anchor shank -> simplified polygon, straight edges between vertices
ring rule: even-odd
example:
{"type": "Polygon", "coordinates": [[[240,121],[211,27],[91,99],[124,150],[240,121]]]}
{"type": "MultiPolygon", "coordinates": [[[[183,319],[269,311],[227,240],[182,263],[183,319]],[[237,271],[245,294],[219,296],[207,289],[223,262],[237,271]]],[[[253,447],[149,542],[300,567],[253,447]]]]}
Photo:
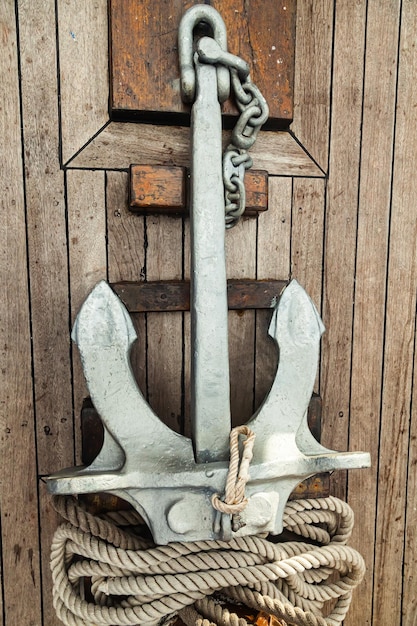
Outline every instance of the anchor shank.
{"type": "Polygon", "coordinates": [[[226,268],[225,263],[225,232],[224,195],[222,173],[221,114],[218,96],[216,67],[202,64],[196,59],[196,99],[192,108],[191,121],[192,162],[191,167],[191,207],[190,211],[191,237],[191,410],[195,456],[198,463],[227,460],[229,455],[230,409],[226,268]]]}

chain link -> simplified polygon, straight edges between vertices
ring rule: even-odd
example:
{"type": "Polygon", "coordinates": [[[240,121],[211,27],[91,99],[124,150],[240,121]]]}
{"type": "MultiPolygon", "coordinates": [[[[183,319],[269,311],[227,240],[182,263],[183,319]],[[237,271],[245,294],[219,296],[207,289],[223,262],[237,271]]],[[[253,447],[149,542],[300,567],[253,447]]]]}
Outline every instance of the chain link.
{"type": "Polygon", "coordinates": [[[225,216],[226,228],[231,228],[237,224],[245,210],[246,196],[244,182],[245,171],[252,166],[252,160],[247,152],[253,145],[260,129],[267,119],[269,114],[267,102],[258,88],[251,81],[249,73],[249,66],[241,58],[224,51],[219,46],[213,39],[203,38],[198,44],[197,49],[200,61],[228,68],[230,73],[232,88],[240,115],[232,132],[231,142],[227,147],[223,159],[223,178],[225,193],[225,216]]]}
{"type": "Polygon", "coordinates": [[[234,93],[237,106],[240,112],[240,116],[232,132],[232,141],[226,149],[223,160],[223,178],[225,190],[225,200],[226,228],[231,228],[237,224],[245,210],[246,196],[244,182],[245,171],[252,166],[252,159],[247,152],[253,145],[260,129],[267,119],[269,114],[267,102],[258,88],[251,82],[249,74],[243,81],[235,68],[230,68],[232,89],[234,93]],[[230,167],[229,162],[233,165],[234,169],[230,167]]]}

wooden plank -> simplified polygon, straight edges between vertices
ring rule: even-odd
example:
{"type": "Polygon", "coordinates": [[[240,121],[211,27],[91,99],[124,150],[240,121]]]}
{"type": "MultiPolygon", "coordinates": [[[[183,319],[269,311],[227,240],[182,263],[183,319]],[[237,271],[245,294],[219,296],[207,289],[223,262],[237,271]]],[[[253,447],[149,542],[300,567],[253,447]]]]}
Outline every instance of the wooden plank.
{"type": "Polygon", "coordinates": [[[380,421],[387,264],[392,172],[393,140],[395,111],[396,71],[398,40],[399,2],[381,3],[374,1],[368,3],[368,9],[361,153],[361,178],[360,182],[354,308],[349,446],[351,450],[365,450],[371,453],[372,465],[370,469],[348,473],[348,500],[355,512],[357,521],[352,538],[352,545],[360,551],[366,561],[367,571],[364,581],[355,592],[354,599],[346,621],[347,626],[355,626],[358,622],[372,624],[372,598],[373,576],[379,577],[379,572],[374,570],[375,524],[377,502],[378,474],[378,445],[380,421]],[[378,167],[375,167],[375,154],[378,154],[378,167]],[[365,494],[367,506],[362,506],[365,494]]]}
{"type": "Polygon", "coordinates": [[[64,190],[64,182],[58,158],[59,135],[57,102],[55,19],[55,6],[53,0],[42,3],[34,13],[23,1],[19,10],[19,22],[21,46],[22,104],[23,112],[23,134],[25,146],[25,158],[27,214],[31,300],[37,435],[38,469],[41,474],[47,474],[73,462],[72,436],[71,383],[69,358],[68,309],[68,274],[64,190]]]}
{"type": "MultiPolygon", "coordinates": [[[[230,402],[232,422],[232,426],[244,424],[252,416],[253,408],[254,375],[255,359],[255,311],[241,309],[237,311],[230,311],[228,318],[229,360],[230,368],[230,402]]],[[[228,278],[256,278],[256,238],[257,226],[255,220],[242,219],[234,228],[227,230],[225,243],[226,253],[226,274],[228,278]]]]}
{"type": "MultiPolygon", "coordinates": [[[[332,114],[332,133],[330,149],[330,175],[327,192],[323,301],[323,320],[327,330],[322,339],[321,393],[323,400],[323,444],[332,449],[345,451],[348,447],[348,428],[349,422],[352,327],[358,188],[360,157],[360,142],[351,139],[360,137],[362,106],[364,39],[366,2],[338,4],[335,19],[332,114]]],[[[346,472],[339,471],[332,474],[332,494],[345,499],[346,472]]]]}
{"type": "MultiPolygon", "coordinates": [[[[270,178],[269,183],[269,191],[270,205],[269,210],[258,218],[257,255],[257,279],[263,279],[270,278],[275,279],[288,280],[290,273],[291,208],[292,202],[292,179],[270,178]]],[[[262,402],[272,383],[276,371],[278,354],[274,343],[267,333],[272,313],[258,311],[256,315],[256,343],[255,366],[255,388],[254,409],[258,408],[262,402]]]]}
{"type": "MultiPolygon", "coordinates": [[[[147,313],[147,365],[148,401],[159,417],[174,430],[178,431],[182,430],[182,394],[183,324],[182,313],[147,313]]],[[[168,216],[146,217],[146,239],[147,243],[146,274],[147,280],[178,279],[182,278],[182,244],[182,221],[168,216]]]]}
{"type": "MultiPolygon", "coordinates": [[[[322,288],[323,246],[324,213],[326,188],[325,181],[318,179],[294,179],[293,186],[292,213],[291,246],[291,274],[306,291],[321,314],[322,288]]],[[[319,394],[320,386],[320,368],[318,368],[314,390],[319,394]]]]}
{"type": "Polygon", "coordinates": [[[415,575],[417,560],[417,509],[416,505],[417,483],[417,379],[417,368],[416,335],[414,338],[414,374],[412,404],[412,410],[410,427],[407,483],[406,506],[406,519],[405,534],[404,557],[402,604],[402,622],[403,626],[413,626],[417,612],[417,587],[415,583],[415,575]]]}
{"type": "Polygon", "coordinates": [[[108,92],[109,88],[108,69],[108,35],[107,0],[96,0],[92,2],[58,0],[59,73],[60,77],[61,126],[62,132],[62,161],[66,162],[91,139],[108,120],[108,92]]]}
{"type": "MultiPolygon", "coordinates": [[[[188,181],[189,175],[186,169],[182,167],[166,166],[132,165],[130,169],[130,196],[129,205],[131,210],[140,214],[183,214],[189,211],[189,197],[188,181]]],[[[268,172],[248,170],[245,176],[245,189],[246,195],[245,216],[256,216],[258,212],[268,210],[268,172]]]]}
{"type": "Polygon", "coordinates": [[[39,507],[40,517],[42,521],[40,529],[40,554],[42,566],[42,586],[43,592],[42,615],[43,619],[42,626],[62,626],[62,622],[57,617],[52,601],[52,577],[50,567],[50,552],[53,536],[59,524],[63,521],[55,511],[51,503],[51,496],[48,491],[44,481],[39,480],[38,490],[39,496],[39,507]]]}
{"type": "MultiPolygon", "coordinates": [[[[124,281],[143,280],[145,272],[145,253],[144,218],[133,214],[128,209],[128,190],[129,176],[123,172],[107,172],[106,177],[107,231],[108,245],[108,275],[109,281],[124,281]]],[[[131,358],[132,367],[139,385],[143,393],[146,394],[146,332],[145,317],[142,313],[131,315],[138,338],[132,347],[131,358]]],[[[148,283],[140,282],[137,286],[144,286],[148,283]]]]}
{"type": "Polygon", "coordinates": [[[321,308],[322,284],[324,211],[326,187],[325,181],[318,179],[301,179],[294,179],[293,186],[292,212],[291,247],[291,274],[304,288],[320,312],[321,308]]]}
{"type": "MultiPolygon", "coordinates": [[[[71,307],[71,321],[73,326],[77,314],[82,304],[92,289],[101,279],[105,279],[107,275],[106,247],[105,198],[104,173],[91,171],[74,171],[67,171],[68,232],[69,244],[71,307]]],[[[81,361],[77,347],[73,343],[72,348],[73,380],[74,414],[77,436],[75,443],[77,451],[77,464],[81,461],[80,443],[79,439],[80,431],[80,417],[82,404],[85,397],[89,395],[84,378],[81,361]]]]}
{"type": "Polygon", "coordinates": [[[388,265],[386,320],[383,381],[378,484],[378,507],[376,525],[375,577],[373,611],[373,624],[400,622],[402,607],[405,612],[403,623],[413,624],[416,616],[411,607],[401,606],[406,501],[407,460],[410,430],[410,410],[413,378],[417,268],[417,226],[415,210],[415,201],[417,193],[417,181],[415,175],[415,156],[417,149],[417,108],[409,105],[415,101],[415,90],[413,86],[417,78],[417,65],[415,57],[415,34],[417,26],[417,14],[412,3],[402,3],[394,152],[395,158],[393,178],[388,265]]]}
{"type": "MultiPolygon", "coordinates": [[[[77,155],[68,163],[68,167],[94,169],[128,169],[132,163],[140,163],[146,165],[166,165],[189,166],[189,129],[182,127],[170,127],[168,133],[166,126],[112,122],[77,155]]],[[[312,160],[290,133],[282,131],[274,132],[261,131],[250,153],[254,161],[253,169],[266,170],[270,175],[323,177],[324,173],[312,160]]],[[[224,132],[224,144],[228,143],[229,133],[224,132]]]]}
{"type": "Polygon", "coordinates": [[[291,128],[308,152],[316,161],[324,171],[328,171],[328,153],[330,122],[331,81],[333,22],[333,3],[326,0],[305,0],[297,3],[296,28],[297,32],[296,43],[296,58],[294,84],[294,118],[291,128]]]}
{"type": "MultiPolygon", "coordinates": [[[[138,113],[143,120],[147,113],[187,113],[190,108],[181,101],[178,61],[178,27],[185,10],[198,1],[173,3],[166,0],[112,0],[110,4],[111,26],[110,30],[111,88],[110,106],[113,111],[121,111],[126,114],[138,113]]],[[[296,1],[290,0],[283,4],[278,4],[273,0],[254,0],[250,2],[225,0],[219,0],[212,3],[224,19],[227,30],[228,49],[234,54],[242,57],[249,63],[253,82],[258,86],[269,103],[270,118],[287,125],[292,118],[296,1]]],[[[224,104],[224,113],[236,114],[236,107],[229,101],[224,104]]]]}
{"type": "MultiPolygon", "coordinates": [[[[190,311],[190,280],[179,281],[135,282],[119,282],[111,284],[112,288],[116,292],[130,312],[183,311],[190,311]]],[[[257,281],[246,279],[229,279],[227,284],[228,300],[228,308],[234,310],[272,308],[285,285],[286,281],[269,280],[257,281]]]]}
{"type": "Polygon", "coordinates": [[[3,90],[0,130],[1,145],[5,146],[0,171],[0,205],[2,216],[0,227],[0,276],[2,288],[0,328],[1,361],[0,376],[2,395],[0,406],[0,469],[1,531],[2,568],[0,624],[42,624],[37,501],[35,433],[31,361],[31,349],[24,192],[19,89],[19,73],[17,51],[16,15],[14,2],[9,0],[0,4],[0,28],[2,35],[3,53],[0,60],[0,79],[3,90]],[[16,589],[16,585],[26,593],[24,603],[16,589]]]}

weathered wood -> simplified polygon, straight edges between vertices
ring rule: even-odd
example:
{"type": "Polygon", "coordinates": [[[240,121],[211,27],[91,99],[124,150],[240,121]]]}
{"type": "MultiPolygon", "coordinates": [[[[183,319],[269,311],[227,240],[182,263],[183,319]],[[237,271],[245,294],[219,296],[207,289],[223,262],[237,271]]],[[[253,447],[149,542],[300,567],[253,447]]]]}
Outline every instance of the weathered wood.
{"type": "MultiPolygon", "coordinates": [[[[182,428],[182,385],[183,317],[181,313],[147,313],[147,369],[148,401],[159,417],[172,428],[179,432],[182,428]]],[[[182,222],[174,218],[165,216],[146,217],[146,239],[147,243],[146,274],[147,280],[178,279],[182,278],[183,271],[182,266],[182,222]]]]}
{"type": "MultiPolygon", "coordinates": [[[[190,285],[189,280],[179,281],[135,282],[118,282],[110,284],[131,313],[137,312],[141,313],[161,311],[190,311],[190,285]]],[[[230,279],[227,286],[228,292],[228,308],[237,310],[271,308],[286,284],[286,281],[270,280],[256,281],[248,279],[230,279]]]]}
{"type": "MultiPolygon", "coordinates": [[[[189,207],[188,174],[186,168],[171,166],[160,166],[132,165],[130,169],[130,199],[129,203],[131,210],[140,214],[179,214],[188,213],[189,207]]],[[[245,210],[245,217],[256,215],[261,211],[267,210],[268,204],[268,172],[250,170],[246,173],[245,178],[246,201],[245,210]]]]}
{"type": "MultiPolygon", "coordinates": [[[[53,508],[51,500],[51,495],[48,491],[44,481],[40,479],[38,484],[39,502],[39,509],[41,522],[40,529],[40,555],[42,567],[42,596],[43,600],[42,605],[42,626],[62,626],[62,622],[57,617],[52,601],[52,578],[50,566],[50,550],[54,533],[59,524],[63,521],[53,508]]],[[[39,622],[35,622],[36,626],[39,622]]]]}
{"type": "MultiPolygon", "coordinates": [[[[241,309],[243,310],[229,312],[228,321],[229,358],[230,370],[230,402],[232,422],[232,426],[243,424],[253,415],[253,397],[255,354],[255,311],[241,309]]],[[[226,231],[226,275],[230,278],[256,278],[256,220],[241,220],[235,227],[226,231]]]]}
{"type": "Polygon", "coordinates": [[[185,211],[186,205],[186,194],[187,176],[185,168],[181,167],[167,166],[160,166],[132,165],[130,169],[130,198],[129,205],[131,209],[138,212],[142,210],[145,214],[151,210],[155,212],[176,212],[181,213],[185,211]]]}
{"type": "Polygon", "coordinates": [[[0,207],[2,215],[0,226],[0,275],[2,290],[0,333],[1,357],[0,379],[1,383],[0,424],[0,498],[1,504],[0,543],[2,567],[0,586],[0,624],[41,624],[41,607],[38,508],[38,499],[36,479],[36,454],[31,359],[30,315],[29,307],[23,171],[17,42],[15,4],[9,0],[0,5],[0,30],[2,38],[2,53],[0,61],[0,80],[3,91],[0,124],[0,141],[4,147],[0,172],[0,207]],[[17,591],[17,584],[25,593],[25,603],[17,591]]]}
{"type": "Polygon", "coordinates": [[[324,171],[328,171],[328,155],[330,118],[332,54],[333,22],[333,3],[326,0],[302,0],[297,3],[297,17],[296,58],[294,84],[294,118],[291,128],[295,135],[324,171]]]}
{"type": "MultiPolygon", "coordinates": [[[[378,508],[376,522],[376,541],[373,616],[373,625],[401,621],[401,607],[405,613],[403,624],[413,625],[416,615],[412,608],[402,604],[402,574],[404,551],[405,511],[407,504],[407,496],[415,503],[415,494],[406,491],[408,453],[410,430],[410,402],[412,398],[413,368],[415,356],[415,325],[417,270],[417,225],[415,207],[417,192],[417,180],[415,174],[415,157],[417,150],[417,108],[409,103],[415,103],[415,90],[413,86],[417,78],[417,66],[415,54],[415,34],[417,26],[417,13],[411,3],[402,4],[394,152],[395,160],[393,171],[385,321],[384,359],[380,435],[378,488],[378,508]]],[[[415,565],[411,568],[415,574],[415,565]]]]}
{"type": "MultiPolygon", "coordinates": [[[[417,509],[415,502],[417,491],[417,379],[416,353],[414,354],[414,375],[412,401],[412,409],[409,438],[409,445],[406,504],[406,518],[404,552],[403,586],[402,597],[402,610],[403,626],[413,626],[413,621],[417,612],[417,588],[415,582],[415,575],[417,560],[417,509]]],[[[414,346],[416,346],[416,337],[414,337],[414,346]]]]}
{"type": "MultiPolygon", "coordinates": [[[[166,0],[112,0],[110,4],[111,86],[110,106],[113,111],[122,112],[126,115],[139,114],[142,119],[149,113],[188,113],[190,108],[182,103],[179,81],[178,52],[178,26],[186,9],[198,1],[173,3],[166,0]]],[[[269,103],[271,119],[287,125],[292,118],[296,1],[290,0],[283,5],[271,0],[253,0],[249,2],[225,0],[210,3],[221,13],[226,25],[229,51],[244,58],[250,65],[253,82],[258,86],[269,103]]],[[[235,114],[237,110],[231,101],[224,104],[224,113],[235,114]]]]}
{"type": "MultiPolygon", "coordinates": [[[[362,105],[364,38],[366,2],[340,4],[336,12],[335,26],[332,110],[332,129],[338,130],[332,133],[330,149],[330,170],[333,174],[329,179],[327,193],[323,297],[323,320],[327,330],[322,339],[321,394],[323,398],[323,444],[332,449],[345,451],[348,447],[348,435],[350,400],[350,385],[355,257],[357,226],[357,206],[360,154],[360,142],[351,140],[352,136],[360,137],[362,105]]],[[[340,471],[332,475],[333,494],[344,499],[346,494],[346,472],[340,471]]]]}
{"type": "Polygon", "coordinates": [[[378,1],[368,3],[368,24],[366,44],[364,93],[361,151],[361,177],[359,195],[357,247],[355,283],[349,446],[353,450],[366,450],[371,453],[372,467],[365,471],[348,473],[348,500],[359,520],[353,532],[352,543],[365,558],[367,571],[364,581],[355,593],[354,601],[346,621],[347,626],[354,626],[359,622],[372,624],[372,595],[374,568],[375,524],[377,509],[378,470],[377,466],[382,384],[387,257],[391,192],[393,141],[395,110],[396,70],[398,38],[399,3],[390,3],[382,6],[378,1]],[[366,494],[367,506],[363,506],[363,495],[366,494]],[[378,167],[375,166],[375,155],[378,155],[378,167]]]}
{"type": "MultiPolygon", "coordinates": [[[[106,278],[107,273],[105,229],[105,195],[104,176],[103,172],[85,171],[67,171],[68,224],[71,301],[71,321],[73,325],[79,309],[90,292],[99,281],[106,278]]],[[[77,426],[76,433],[80,433],[79,422],[81,409],[83,401],[89,394],[85,381],[79,354],[77,347],[73,343],[72,348],[74,415],[77,426]]],[[[80,462],[80,442],[77,437],[75,442],[77,453],[77,462],[80,462]]]]}
{"type": "MultiPolygon", "coordinates": [[[[182,127],[170,127],[146,124],[136,124],[112,122],[77,155],[68,163],[68,167],[74,168],[111,169],[128,169],[132,163],[140,163],[146,165],[174,165],[188,167],[190,162],[189,149],[189,129],[182,127]]],[[[267,171],[269,175],[323,177],[324,173],[312,160],[300,144],[287,132],[261,132],[250,153],[254,161],[254,169],[267,171]]],[[[228,143],[231,134],[224,131],[224,145],[228,143]]]]}
{"type": "MultiPolygon", "coordinates": [[[[145,274],[145,252],[144,219],[131,213],[128,209],[128,175],[123,172],[107,172],[106,177],[107,238],[108,242],[108,275],[109,281],[131,281],[143,279],[145,274]]],[[[144,314],[134,312],[131,316],[138,337],[132,348],[131,355],[132,368],[142,392],[146,395],[146,327],[144,314]]],[[[140,286],[147,284],[142,282],[140,286]]]]}
{"type": "Polygon", "coordinates": [[[62,161],[65,163],[95,135],[108,120],[108,95],[109,87],[107,50],[108,46],[107,0],[96,0],[92,2],[58,0],[58,18],[60,94],[62,142],[62,161]]]}
{"type": "MultiPolygon", "coordinates": [[[[291,205],[292,199],[292,179],[269,178],[269,192],[270,204],[268,212],[261,215],[258,220],[257,253],[257,279],[262,280],[268,278],[287,280],[290,276],[291,205]]],[[[269,311],[256,311],[256,354],[254,408],[258,408],[262,402],[272,383],[277,368],[277,351],[274,343],[267,333],[271,315],[269,311]]]]}

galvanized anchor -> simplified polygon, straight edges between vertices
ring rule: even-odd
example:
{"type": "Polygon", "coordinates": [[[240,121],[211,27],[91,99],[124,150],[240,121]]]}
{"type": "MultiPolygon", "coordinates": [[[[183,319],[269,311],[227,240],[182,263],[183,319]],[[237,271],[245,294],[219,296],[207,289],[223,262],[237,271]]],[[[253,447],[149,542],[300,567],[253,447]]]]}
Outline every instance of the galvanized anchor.
{"type": "MultiPolygon", "coordinates": [[[[146,521],[156,543],[216,539],[229,540],[234,537],[264,532],[281,533],[284,507],[291,492],[299,482],[318,472],[367,467],[371,463],[368,453],[340,453],[326,449],[313,438],[307,426],[307,412],[316,374],[320,338],[324,328],[316,309],[297,281],[292,281],[283,292],[273,313],[269,333],[279,347],[280,359],[274,382],[262,405],[246,425],[256,437],[245,493],[244,507],[237,523],[232,524],[232,515],[214,509],[212,499],[224,493],[229,471],[230,408],[225,255],[225,207],[222,159],[220,102],[228,96],[229,68],[233,79],[249,76],[244,63],[227,52],[225,26],[219,14],[207,5],[197,5],[186,13],[180,25],[180,62],[185,99],[194,101],[191,121],[192,155],[191,257],[192,273],[191,315],[192,319],[191,389],[193,432],[192,440],[174,432],[164,425],[146,401],[137,385],[130,366],[129,353],[136,336],[126,308],[105,282],[100,282],[85,301],[77,317],[72,336],[80,351],[85,376],[92,400],[104,424],[105,436],[101,452],[89,467],[64,470],[47,478],[49,491],[55,494],[110,492],[130,502],[146,521]],[[201,39],[193,55],[193,29],[201,20],[211,25],[214,40],[201,39]]],[[[234,140],[230,148],[233,176],[241,180],[247,140],[252,131],[252,126],[240,147],[234,140]]]]}

